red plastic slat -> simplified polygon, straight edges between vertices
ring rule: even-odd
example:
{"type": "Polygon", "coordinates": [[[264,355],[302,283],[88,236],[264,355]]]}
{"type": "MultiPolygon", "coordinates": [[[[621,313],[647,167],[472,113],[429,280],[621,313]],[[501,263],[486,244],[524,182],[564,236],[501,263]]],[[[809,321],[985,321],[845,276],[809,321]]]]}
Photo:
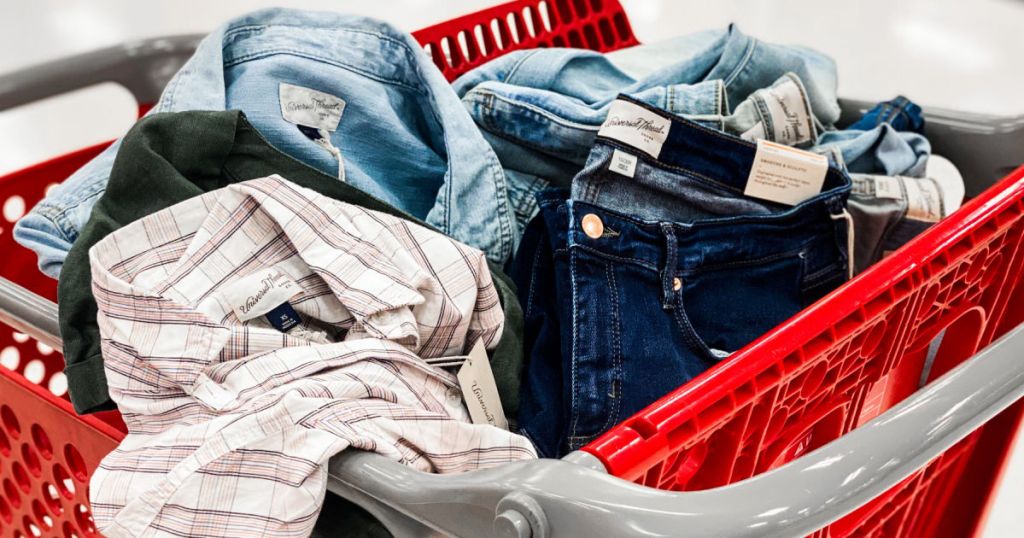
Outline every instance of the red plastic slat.
{"type": "Polygon", "coordinates": [[[616,0],[530,0],[509,2],[414,32],[413,36],[428,49],[434,62],[450,81],[462,74],[488,61],[514,50],[558,46],[572,46],[605,52],[638,44],[621,6],[616,0]],[[478,27],[484,39],[482,48],[476,33],[478,27]]]}

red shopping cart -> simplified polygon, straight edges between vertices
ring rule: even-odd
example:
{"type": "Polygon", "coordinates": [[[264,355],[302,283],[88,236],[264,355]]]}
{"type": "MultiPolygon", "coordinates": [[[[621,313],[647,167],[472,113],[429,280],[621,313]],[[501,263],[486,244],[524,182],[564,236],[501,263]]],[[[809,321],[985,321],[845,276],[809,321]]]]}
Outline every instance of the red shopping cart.
{"type": "MultiPolygon", "coordinates": [[[[976,193],[1002,175],[1010,175],[892,256],[723,362],[564,459],[528,462],[457,476],[425,476],[368,453],[346,452],[332,462],[330,490],[364,506],[398,535],[447,534],[463,536],[687,535],[702,536],[967,536],[979,528],[1021,418],[1024,368],[1014,356],[1024,343],[1024,283],[1024,169],[1009,173],[1024,157],[1024,121],[928,110],[928,134],[936,150],[958,165],[976,193]]],[[[9,229],[20,212],[11,210],[1,224],[0,311],[0,369],[0,534],[7,536],[96,536],[86,495],[91,471],[124,435],[116,413],[78,418],[65,398],[53,282],[36,271],[34,255],[13,243],[9,229]]],[[[637,44],[626,16],[616,0],[516,0],[414,33],[449,79],[507,51],[531,47],[570,46],[605,51],[637,44]]],[[[165,80],[190,55],[198,36],[180,36],[117,47],[0,77],[0,110],[95,83],[113,81],[130,88],[143,110],[156,100],[165,80]]],[[[28,208],[41,198],[48,185],[59,182],[101,150],[102,144],[0,178],[0,202],[28,208]]],[[[844,111],[854,115],[862,105],[844,101],[844,111]]]]}

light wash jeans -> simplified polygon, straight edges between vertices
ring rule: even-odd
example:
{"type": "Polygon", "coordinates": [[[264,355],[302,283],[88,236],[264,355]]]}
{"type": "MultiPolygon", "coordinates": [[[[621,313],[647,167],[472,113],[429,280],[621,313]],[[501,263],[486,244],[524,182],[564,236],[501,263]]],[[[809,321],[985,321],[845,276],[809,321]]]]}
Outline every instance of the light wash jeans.
{"type": "MultiPolygon", "coordinates": [[[[394,206],[423,219],[454,238],[483,250],[492,261],[503,262],[513,253],[518,236],[515,209],[509,199],[526,199],[511,192],[499,161],[444,77],[411,36],[377,20],[328,12],[270,9],[235,18],[205,38],[192,58],[169,82],[154,112],[241,109],[258,130],[278,149],[329,174],[337,175],[342,164],[345,181],[394,206]],[[292,100],[282,98],[282,83],[328,94],[327,106],[344,101],[335,130],[313,130],[313,136],[330,139],[317,142],[284,117],[292,100]],[[340,161],[330,149],[330,145],[340,150],[340,161]]],[[[117,153],[117,142],[57,187],[15,226],[15,240],[38,253],[41,271],[56,278],[66,255],[106,185],[117,153]]],[[[299,106],[315,107],[314,93],[299,89],[299,106]]]]}
{"type": "MultiPolygon", "coordinates": [[[[770,44],[745,35],[734,24],[724,30],[702,32],[604,54],[579,49],[541,49],[513,52],[474,69],[452,84],[499,157],[511,182],[522,187],[514,195],[540,190],[546,186],[565,187],[584,164],[612,101],[621,94],[701,124],[751,140],[763,138],[832,155],[836,164],[867,173],[908,174],[926,161],[930,148],[923,137],[914,133],[898,133],[883,126],[868,130],[834,132],[833,126],[841,113],[836,96],[836,66],[829,57],[806,47],[770,44]]],[[[514,206],[534,212],[526,200],[514,206]]]]}

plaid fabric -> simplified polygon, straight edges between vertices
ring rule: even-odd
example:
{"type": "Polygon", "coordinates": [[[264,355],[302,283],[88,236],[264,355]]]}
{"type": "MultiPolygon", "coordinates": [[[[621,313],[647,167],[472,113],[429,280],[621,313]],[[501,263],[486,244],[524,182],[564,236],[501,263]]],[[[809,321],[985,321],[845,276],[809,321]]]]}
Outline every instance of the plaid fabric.
{"type": "Polygon", "coordinates": [[[434,232],[397,218],[333,200],[274,176],[226,187],[153,214],[116,231],[90,249],[107,381],[130,432],[120,446],[105,458],[91,480],[90,497],[97,526],[106,536],[306,536],[312,529],[325,494],[327,459],[348,447],[372,451],[426,472],[462,472],[536,456],[527,439],[490,426],[470,424],[453,375],[423,362],[427,359],[465,354],[479,338],[491,349],[501,335],[503,316],[483,253],[434,232]],[[271,266],[291,277],[303,291],[290,301],[304,322],[286,334],[275,330],[262,316],[242,323],[221,292],[240,278],[271,266]]]}

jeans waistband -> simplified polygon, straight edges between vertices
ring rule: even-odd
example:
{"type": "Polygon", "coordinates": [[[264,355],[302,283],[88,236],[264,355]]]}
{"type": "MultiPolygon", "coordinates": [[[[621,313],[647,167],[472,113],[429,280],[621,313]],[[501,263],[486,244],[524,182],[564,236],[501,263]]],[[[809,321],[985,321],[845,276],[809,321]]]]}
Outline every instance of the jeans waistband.
{"type": "MultiPolygon", "coordinates": [[[[638,130],[649,129],[656,136],[663,139],[662,143],[641,147],[599,134],[596,145],[623,149],[637,155],[639,160],[650,166],[672,173],[685,175],[742,196],[754,161],[757,145],[742,139],[698,124],[631,98],[621,94],[618,99],[642,109],[641,123],[637,126],[638,130]],[[656,125],[648,123],[655,119],[656,125]]],[[[806,201],[810,202],[849,192],[851,180],[842,170],[830,165],[819,194],[806,201]]]]}

